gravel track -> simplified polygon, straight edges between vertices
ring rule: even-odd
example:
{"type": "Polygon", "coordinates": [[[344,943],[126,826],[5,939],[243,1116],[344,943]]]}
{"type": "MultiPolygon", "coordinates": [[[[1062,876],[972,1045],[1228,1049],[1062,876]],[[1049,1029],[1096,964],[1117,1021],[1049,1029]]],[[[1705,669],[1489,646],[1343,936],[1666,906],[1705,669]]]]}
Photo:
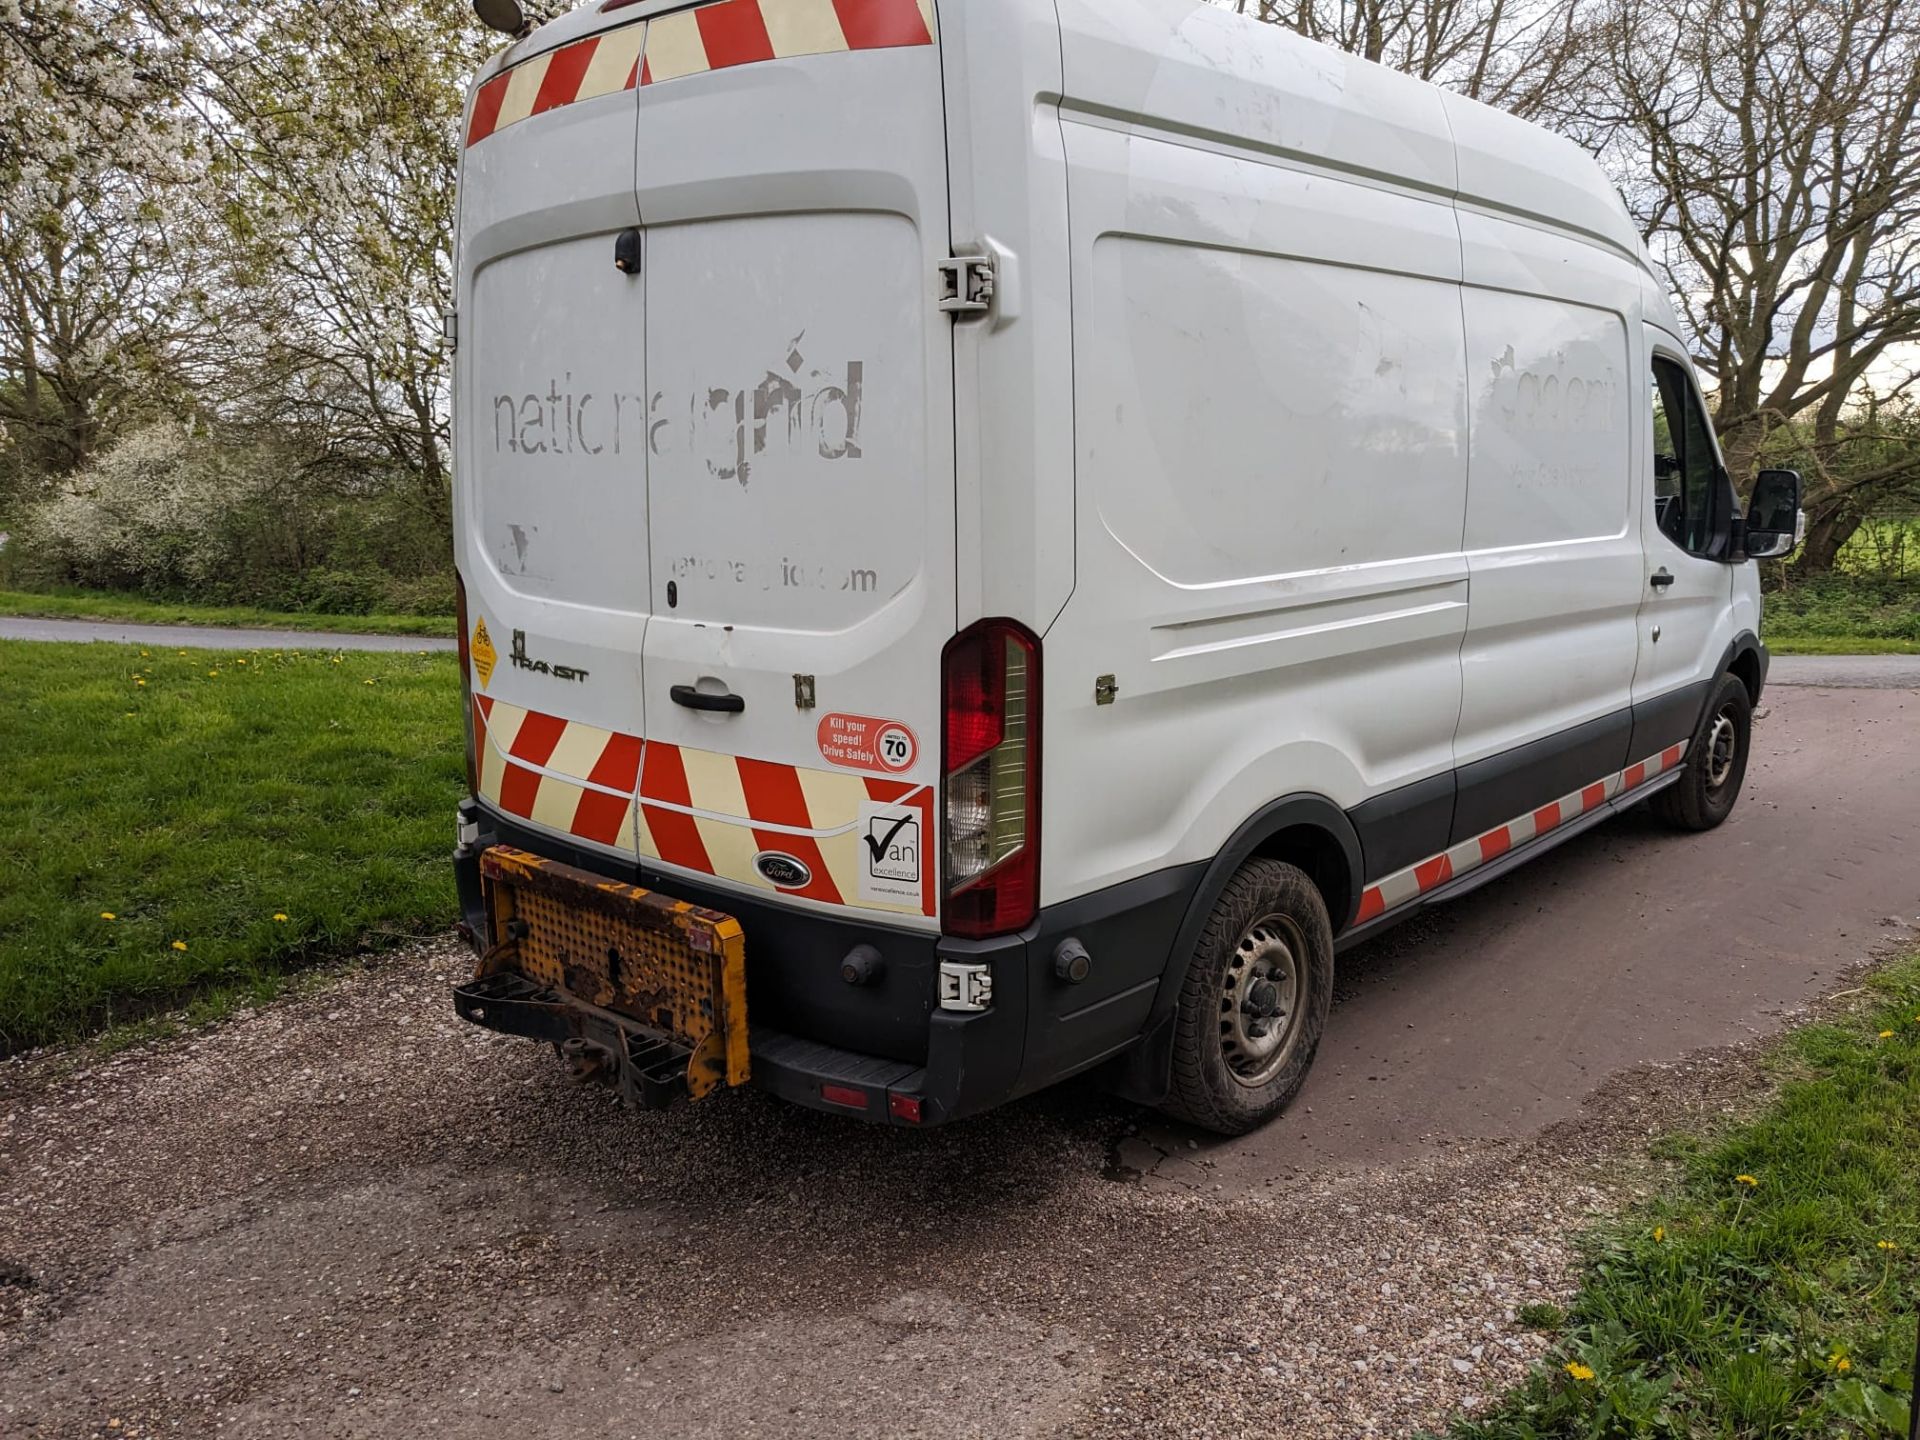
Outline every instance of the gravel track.
{"type": "Polygon", "coordinates": [[[456,1022],[445,997],[465,954],[439,942],[357,967],[313,992],[189,1036],[97,1061],[45,1053],[0,1067],[0,1319],[0,1434],[29,1436],[416,1436],[442,1426],[482,1436],[615,1435],[1404,1435],[1517,1379],[1542,1342],[1513,1321],[1515,1306],[1568,1290],[1567,1232],[1611,1200],[1588,1181],[1596,1151],[1721,1101],[1740,1068],[1713,1061],[1661,1072],[1656,1118],[1631,1094],[1610,1096],[1606,1123],[1579,1123],[1530,1142],[1479,1143],[1402,1165],[1276,1181],[1261,1194],[1223,1194],[1198,1150],[1164,1157],[1153,1185],[1134,1179],[1135,1111],[1075,1087],[927,1134],[867,1128],[744,1093],[664,1114],[622,1113],[605,1092],[574,1087],[545,1052],[456,1022]]]}

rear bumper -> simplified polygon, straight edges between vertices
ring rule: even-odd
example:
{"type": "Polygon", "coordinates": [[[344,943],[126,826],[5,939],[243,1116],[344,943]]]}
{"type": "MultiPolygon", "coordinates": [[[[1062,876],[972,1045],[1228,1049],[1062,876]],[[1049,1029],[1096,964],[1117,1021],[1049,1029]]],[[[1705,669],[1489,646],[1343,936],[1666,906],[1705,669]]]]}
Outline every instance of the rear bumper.
{"type": "Polygon", "coordinates": [[[1043,910],[1033,926],[1020,934],[974,942],[794,909],[580,849],[524,828],[471,799],[461,806],[462,840],[453,857],[464,920],[475,935],[485,932],[478,857],[489,845],[506,844],[735,916],[746,933],[752,1084],[797,1104],[879,1123],[928,1126],[976,1114],[1121,1054],[1140,1039],[1178,929],[1205,867],[1180,867],[1043,910]],[[947,1011],[936,1005],[937,977],[941,960],[987,965],[993,978],[993,1003],[979,1012],[947,1011]],[[840,977],[840,960],[860,944],[875,946],[884,960],[879,983],[855,987],[840,977]],[[1070,937],[1094,957],[1087,980],[1072,984],[1055,975],[1054,953],[1070,937]]]}

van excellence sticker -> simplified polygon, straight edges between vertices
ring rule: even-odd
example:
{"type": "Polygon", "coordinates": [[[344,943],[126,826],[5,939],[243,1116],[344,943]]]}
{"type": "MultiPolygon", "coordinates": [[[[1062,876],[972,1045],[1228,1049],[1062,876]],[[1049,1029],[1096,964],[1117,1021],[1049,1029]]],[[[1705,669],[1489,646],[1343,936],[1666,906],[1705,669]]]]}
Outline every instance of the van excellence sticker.
{"type": "Polygon", "coordinates": [[[817,732],[818,747],[823,758],[833,764],[849,768],[899,773],[911,769],[918,756],[918,742],[912,730],[899,721],[832,712],[820,720],[817,732]]]}
{"type": "Polygon", "coordinates": [[[922,901],[921,872],[923,841],[920,828],[921,812],[917,807],[870,802],[863,802],[858,820],[862,849],[857,895],[862,901],[919,907],[922,901]]]}

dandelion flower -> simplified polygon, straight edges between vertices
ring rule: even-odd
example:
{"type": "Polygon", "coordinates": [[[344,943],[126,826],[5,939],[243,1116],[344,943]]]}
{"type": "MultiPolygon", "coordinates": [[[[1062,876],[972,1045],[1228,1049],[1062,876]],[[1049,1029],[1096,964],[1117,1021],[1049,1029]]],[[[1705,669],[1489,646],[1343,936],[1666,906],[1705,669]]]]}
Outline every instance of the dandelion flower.
{"type": "Polygon", "coordinates": [[[363,684],[370,686],[375,685],[375,680],[372,678],[363,679],[363,684]]]}
{"type": "Polygon", "coordinates": [[[1563,1369],[1574,1380],[1583,1382],[1593,1380],[1596,1372],[1590,1367],[1577,1361],[1567,1362],[1563,1369]]]}
{"type": "Polygon", "coordinates": [[[185,649],[177,651],[177,655],[181,657],[186,657],[188,653],[185,649]]]}
{"type": "Polygon", "coordinates": [[[1747,1174],[1740,1174],[1735,1177],[1736,1183],[1751,1187],[1757,1186],[1757,1180],[1754,1176],[1747,1174]]]}
{"type": "Polygon", "coordinates": [[[113,921],[117,919],[115,912],[105,911],[100,912],[100,918],[105,921],[113,921]]]}
{"type": "Polygon", "coordinates": [[[1851,1370],[1851,1361],[1845,1353],[1840,1351],[1835,1351],[1830,1357],[1830,1362],[1834,1370],[1839,1373],[1846,1373],[1851,1370]]]}
{"type": "Polygon", "coordinates": [[[1664,1226],[1656,1226],[1653,1231],[1653,1237],[1656,1243],[1663,1243],[1665,1238],[1665,1231],[1664,1226]]]}
{"type": "Polygon", "coordinates": [[[149,652],[144,650],[140,652],[141,658],[149,658],[149,652]]]}
{"type": "Polygon", "coordinates": [[[137,687],[145,687],[147,681],[143,678],[137,678],[135,682],[137,687]]]}
{"type": "Polygon", "coordinates": [[[236,662],[238,665],[244,665],[248,662],[245,657],[239,657],[236,662]]]}
{"type": "Polygon", "coordinates": [[[271,918],[276,922],[285,923],[289,919],[288,915],[282,912],[276,912],[271,918]]]}
{"type": "Polygon", "coordinates": [[[187,943],[182,940],[177,939],[171,942],[171,948],[176,951],[185,952],[188,948],[187,943]]]}
{"type": "Polygon", "coordinates": [[[218,669],[213,669],[208,672],[209,678],[217,677],[220,673],[218,669]]]}
{"type": "Polygon", "coordinates": [[[1894,1242],[1887,1240],[1881,1240],[1877,1242],[1877,1248],[1886,1252],[1891,1252],[1898,1249],[1898,1245],[1894,1242]]]}
{"type": "Polygon", "coordinates": [[[1879,1031],[1879,1038],[1883,1039],[1892,1038],[1895,1032],[1890,1029],[1879,1031]]]}

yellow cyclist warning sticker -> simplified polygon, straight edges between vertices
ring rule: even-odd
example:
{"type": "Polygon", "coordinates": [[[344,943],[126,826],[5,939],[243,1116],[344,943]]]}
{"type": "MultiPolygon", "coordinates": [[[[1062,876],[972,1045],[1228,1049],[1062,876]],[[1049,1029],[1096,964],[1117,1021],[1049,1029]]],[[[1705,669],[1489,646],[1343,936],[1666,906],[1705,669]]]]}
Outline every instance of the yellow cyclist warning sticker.
{"type": "Polygon", "coordinates": [[[485,688],[497,663],[498,654],[491,640],[483,616],[476,621],[470,647],[470,653],[474,669],[478,674],[481,686],[485,688]]]}

